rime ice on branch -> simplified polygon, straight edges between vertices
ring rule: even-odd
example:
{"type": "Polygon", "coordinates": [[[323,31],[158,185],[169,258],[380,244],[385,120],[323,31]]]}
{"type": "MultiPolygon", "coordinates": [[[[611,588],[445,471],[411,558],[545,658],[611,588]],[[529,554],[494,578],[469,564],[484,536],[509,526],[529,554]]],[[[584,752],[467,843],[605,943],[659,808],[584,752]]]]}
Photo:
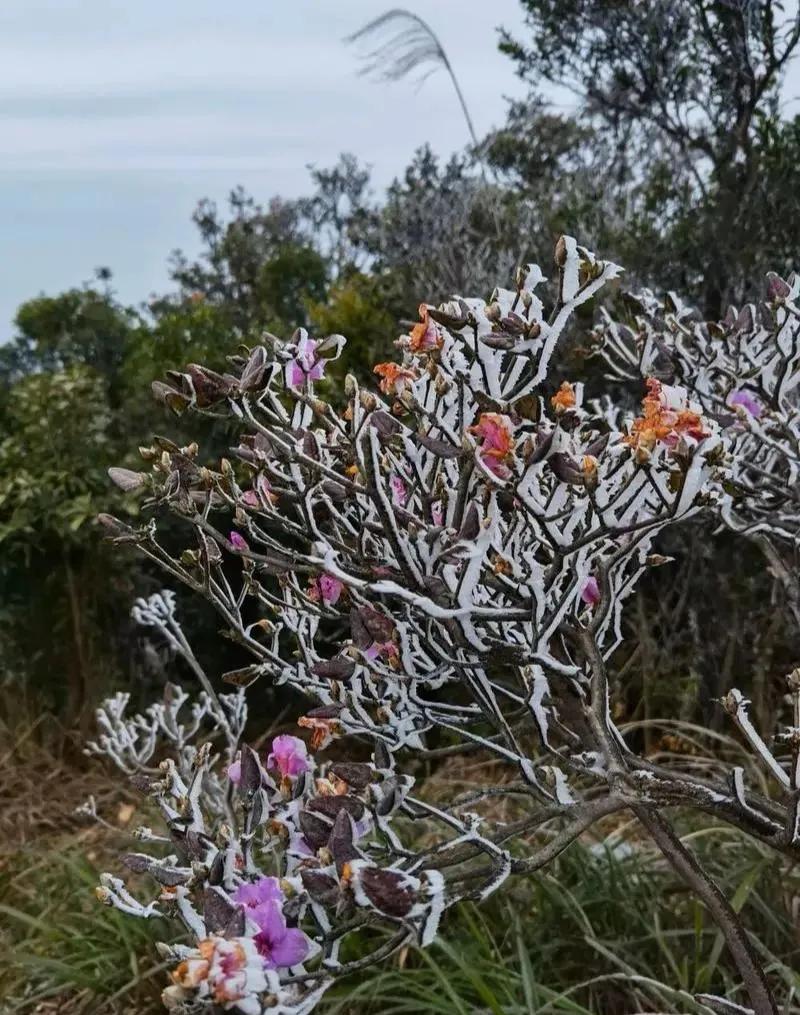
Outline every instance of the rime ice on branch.
{"type": "MultiPolygon", "coordinates": [[[[420,308],[420,322],[398,342],[397,360],[376,365],[376,392],[347,377],[342,405],[328,398],[327,366],[344,348],[341,336],[316,341],[300,330],[288,343],[269,335],[221,375],[194,364],[154,390],[169,407],[226,418],[239,434],[227,460],[202,465],[197,445],[181,448],[162,438],[143,452],[148,471],[112,470],[116,483],[145,497],[145,506],[177,516],[186,524],[187,547],[174,556],[160,543],[155,521],[136,529],[106,517],[111,539],[134,544],[172,578],[208,599],[253,663],[222,678],[241,689],[261,677],[292,686],[313,700],[298,726],[310,732],[311,753],[281,737],[265,752],[232,743],[229,731],[138,779],[161,805],[174,854],[156,857],[137,852],[122,859],[129,868],[149,873],[160,887],[158,897],[140,904],[117,878],[105,876],[102,900],[141,917],[163,912],[181,919],[198,944],[168,950],[177,964],[164,1001],[179,1012],[199,1003],[245,1012],[309,1012],[331,979],[352,969],[338,960],[341,939],[368,926],[372,950],[354,968],[385,957],[409,940],[432,941],[443,910],[462,899],[486,897],[508,878],[540,869],[600,817],[632,809],[679,871],[686,873],[685,851],[661,813],[670,804],[692,805],[779,845],[784,812],[721,771],[702,780],[653,765],[632,754],[611,719],[605,664],[618,642],[620,613],[642,570],[662,559],[650,554],[654,535],[717,498],[726,456],[719,425],[679,389],[652,388],[643,423],[623,431],[584,404],[582,385],[548,378],[550,358],[576,310],[620,272],[564,236],[556,247],[557,286],[549,296],[536,294],[544,276],[534,264],[518,272],[512,289],[420,308]],[[435,805],[413,790],[415,759],[478,749],[505,769],[494,786],[435,805]],[[501,822],[486,804],[501,795],[513,803],[514,820],[501,822]]],[[[702,878],[692,885],[720,923],[755,1011],[770,1011],[769,990],[732,911],[702,878]]],[[[100,712],[107,739],[99,743],[123,769],[154,754],[127,744],[161,717],[125,719],[121,699],[100,712]]],[[[203,684],[205,714],[216,708],[212,687],[173,621],[153,607],[142,614],[160,623],[203,684]]]]}
{"type": "Polygon", "coordinates": [[[705,323],[694,309],[683,304],[673,292],[660,302],[649,290],[626,297],[630,312],[627,324],[604,311],[595,335],[598,351],[615,377],[634,378],[641,376],[684,386],[724,431],[730,472],[719,486],[718,506],[722,522],[761,545],[776,576],[782,581],[796,621],[800,625],[800,593],[791,556],[800,532],[800,501],[796,492],[800,475],[800,415],[798,389],[800,382],[800,278],[793,274],[788,280],[769,274],[765,303],[729,309],[722,321],[705,323]]]}

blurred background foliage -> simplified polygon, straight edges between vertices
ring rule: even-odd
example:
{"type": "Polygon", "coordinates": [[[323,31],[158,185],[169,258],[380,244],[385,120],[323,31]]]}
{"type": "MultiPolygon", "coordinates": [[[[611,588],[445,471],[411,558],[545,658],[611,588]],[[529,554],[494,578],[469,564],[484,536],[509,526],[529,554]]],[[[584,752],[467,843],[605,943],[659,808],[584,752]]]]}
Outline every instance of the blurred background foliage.
{"type": "MultiPolygon", "coordinates": [[[[531,90],[528,99],[509,104],[506,121],[445,161],[421,146],[384,193],[375,193],[368,168],[346,153],[332,168],[311,167],[307,197],[291,200],[232,189],[226,208],[201,200],[194,215],[199,252],[171,255],[167,291],[136,307],[120,305],[109,268],[72,290],[23,302],[0,353],[0,723],[12,752],[37,742],[58,757],[79,757],[80,737],[100,696],[122,686],[141,702],[174,672],[168,657],[129,622],[132,599],[161,584],[144,563],[103,544],[96,514],[131,510],[105,478],[111,464],[140,467],[136,448],[158,432],[216,455],[226,448],[226,433],[213,425],[174,419],[148,397],[149,382],[192,361],[223,370],[226,356],[268,331],[288,338],[297,326],[349,336],[346,354],[332,376],[335,386],[348,370],[367,378],[374,361],[387,358],[418,304],[507,284],[515,265],[538,259],[547,274],[554,240],[562,231],[627,268],[624,285],[675,289],[713,318],[728,304],[760,297],[765,272],[800,268],[800,118],[783,99],[782,80],[800,29],[780,26],[780,7],[764,0],[746,5],[682,0],[653,4],[561,0],[521,0],[525,28],[500,43],[531,90]],[[541,98],[553,87],[570,96],[569,112],[557,111],[541,98]]],[[[667,891],[650,868],[637,872],[641,906],[627,892],[614,896],[614,879],[569,881],[571,870],[594,871],[584,859],[566,858],[554,876],[564,877],[556,896],[545,879],[532,889],[531,914],[559,905],[579,947],[539,935],[537,918],[517,923],[504,911],[462,914],[464,925],[428,956],[407,956],[410,974],[395,982],[392,970],[362,990],[364,1011],[628,1011],[645,1000],[665,1011],[685,1011],[684,1002],[658,992],[664,979],[692,990],[717,952],[706,950],[704,925],[690,942],[676,926],[664,927],[653,903],[667,891]],[[567,992],[584,961],[639,926],[636,963],[608,969],[607,983],[567,992]],[[629,985],[635,972],[655,979],[655,993],[629,985]],[[418,1008],[400,998],[419,991],[418,1008]],[[505,974],[480,981],[488,967],[505,974]]],[[[715,729],[723,722],[713,700],[734,681],[753,696],[759,723],[767,729],[780,702],[780,679],[798,661],[797,639],[761,557],[700,520],[676,533],[662,548],[675,562],[648,574],[626,614],[627,636],[613,672],[618,718],[635,720],[646,751],[692,747],[652,722],[663,715],[715,729]]],[[[216,637],[214,619],[196,603],[182,614],[212,676],[241,663],[233,648],[216,637]]],[[[776,889],[758,917],[772,928],[769,946],[796,959],[797,937],[789,930],[798,899],[776,889]]],[[[110,969],[115,990],[125,990],[141,941],[124,942],[127,958],[100,956],[71,987],[92,993],[110,969]]],[[[560,369],[598,396],[608,387],[576,332],[560,360],[560,369]]],[[[0,872],[25,924],[30,899],[15,867],[0,859],[0,872]]],[[[764,859],[739,852],[739,867],[725,874],[733,892],[764,859]]],[[[65,857],[64,879],[75,885],[87,876],[78,862],[65,857]]],[[[33,935],[42,955],[69,948],[68,934],[48,943],[33,935]]],[[[0,795],[12,799],[18,790],[13,773],[0,795]]],[[[633,405],[641,392],[618,392],[633,405]]],[[[91,935],[105,935],[92,914],[91,935]]]]}
{"type": "MultiPolygon", "coordinates": [[[[509,104],[506,122],[444,162],[422,146],[383,194],[375,193],[368,168],[346,153],[332,168],[310,167],[307,197],[258,199],[234,188],[225,209],[203,199],[194,213],[199,252],[170,256],[168,290],[136,308],[119,304],[108,268],[78,289],[25,301],[17,312],[14,335],[0,347],[0,670],[15,712],[21,700],[51,708],[67,725],[80,724],[102,691],[123,685],[141,688],[159,676],[158,647],[145,644],[127,621],[131,599],[156,581],[141,563],[107,551],[93,522],[99,510],[125,511],[104,477],[110,463],[137,465],[136,450],[154,431],[201,442],[209,455],[224,450],[226,434],[169,419],[147,398],[150,381],[194,361],[219,369],[240,343],[255,344],[264,330],[287,337],[300,325],[320,334],[344,333],[350,342],[333,384],[349,369],[366,377],[373,362],[386,357],[418,304],[506,283],[516,264],[539,259],[547,269],[554,239],[564,230],[628,268],[625,284],[674,288],[713,315],[729,302],[758,297],[766,269],[789,272],[800,249],[800,117],[791,118],[781,100],[781,78],[796,41],[771,3],[750,4],[744,19],[730,5],[676,1],[659,5],[522,0],[525,31],[517,38],[503,32],[500,44],[531,89],[529,99],[509,104]],[[555,112],[540,96],[545,86],[570,90],[572,112],[555,112]]],[[[631,650],[621,652],[620,705],[636,714],[671,709],[692,718],[715,722],[713,703],[735,658],[739,678],[755,671],[765,707],[772,682],[796,659],[777,593],[756,554],[731,549],[700,523],[674,540],[675,566],[649,577],[630,616],[631,650]]],[[[578,334],[561,357],[561,369],[599,395],[607,386],[578,334]]],[[[384,43],[409,69],[417,57],[390,36],[384,43]]],[[[399,13],[375,31],[401,31],[406,23],[399,13]]],[[[633,405],[640,392],[621,392],[633,405]]]]}

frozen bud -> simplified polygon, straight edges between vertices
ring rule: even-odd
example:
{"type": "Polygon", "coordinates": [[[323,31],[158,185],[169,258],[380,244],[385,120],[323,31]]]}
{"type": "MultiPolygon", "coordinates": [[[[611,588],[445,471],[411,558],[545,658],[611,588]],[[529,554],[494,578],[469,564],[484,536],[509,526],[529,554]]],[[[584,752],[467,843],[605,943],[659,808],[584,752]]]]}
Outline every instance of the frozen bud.
{"type": "Polygon", "coordinates": [[[354,375],[348,373],[345,378],[344,385],[345,394],[349,397],[353,397],[358,390],[358,383],[354,375]]]}
{"type": "Polygon", "coordinates": [[[652,454],[650,450],[645,445],[640,443],[636,448],[634,453],[634,457],[636,464],[642,466],[646,465],[650,462],[652,454]]]}
{"type": "Polygon", "coordinates": [[[111,536],[117,537],[134,535],[134,529],[124,523],[110,514],[102,513],[97,516],[98,523],[103,526],[111,536]]]}
{"type": "Polygon", "coordinates": [[[748,703],[737,689],[733,689],[719,699],[721,706],[728,714],[733,716],[737,715],[740,709],[748,703]]]}
{"type": "Polygon", "coordinates": [[[591,490],[596,488],[598,484],[598,459],[591,455],[584,455],[582,459],[582,470],[584,478],[584,483],[587,489],[591,490]]]}
{"type": "Polygon", "coordinates": [[[567,257],[567,247],[565,238],[562,234],[556,242],[554,253],[554,263],[558,268],[562,268],[566,265],[567,257]]]}
{"type": "Polygon", "coordinates": [[[141,457],[146,461],[151,461],[155,459],[157,453],[155,449],[152,447],[139,446],[138,450],[141,457]]]}
{"type": "Polygon", "coordinates": [[[539,338],[541,334],[541,326],[539,322],[534,321],[527,330],[526,336],[528,340],[535,340],[539,338]]]}
{"type": "Polygon", "coordinates": [[[378,404],[377,398],[371,392],[360,392],[360,402],[365,411],[369,412],[373,411],[377,408],[378,404]]]}
{"type": "Polygon", "coordinates": [[[488,320],[492,322],[498,322],[502,316],[502,309],[498,303],[492,302],[486,308],[485,313],[488,320]]]}
{"type": "Polygon", "coordinates": [[[101,903],[107,906],[112,906],[112,896],[110,890],[104,886],[100,885],[95,888],[95,896],[101,903]]]}
{"type": "Polygon", "coordinates": [[[785,678],[790,691],[795,692],[800,690],[800,668],[795,668],[785,678]]]}
{"type": "Polygon", "coordinates": [[[602,596],[598,581],[595,576],[589,576],[582,587],[580,595],[583,602],[592,608],[600,603],[602,596]]]}
{"type": "Polygon", "coordinates": [[[139,488],[146,482],[146,474],[123,468],[111,467],[108,471],[108,476],[116,486],[125,492],[129,492],[139,488]]]}
{"type": "Polygon", "coordinates": [[[220,462],[220,471],[223,476],[227,479],[233,478],[233,468],[230,461],[226,458],[222,458],[220,462]]]}
{"type": "Polygon", "coordinates": [[[518,290],[523,289],[526,283],[528,277],[529,271],[527,266],[518,266],[515,270],[513,279],[515,287],[518,290]]]}
{"type": "Polygon", "coordinates": [[[774,272],[767,272],[767,294],[769,299],[775,301],[784,300],[791,295],[791,286],[774,272]]]}
{"type": "Polygon", "coordinates": [[[447,379],[443,374],[437,373],[434,383],[436,393],[440,396],[442,396],[448,392],[452,386],[452,382],[447,379]]]}
{"type": "Polygon", "coordinates": [[[246,552],[249,548],[247,542],[237,531],[231,531],[229,535],[229,542],[234,550],[240,552],[246,552]]]}

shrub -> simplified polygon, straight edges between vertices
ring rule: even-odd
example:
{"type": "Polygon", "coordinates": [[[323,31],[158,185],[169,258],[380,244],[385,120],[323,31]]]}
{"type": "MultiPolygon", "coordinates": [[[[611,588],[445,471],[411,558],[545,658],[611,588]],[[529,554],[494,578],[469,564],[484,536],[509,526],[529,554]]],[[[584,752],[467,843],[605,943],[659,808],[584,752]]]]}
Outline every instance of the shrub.
{"type": "MultiPolygon", "coordinates": [[[[332,980],[377,962],[411,942],[432,943],[444,911],[463,900],[484,900],[509,879],[539,872],[590,827],[612,815],[632,814],[718,925],[742,984],[744,1002],[702,992],[693,1001],[704,1011],[777,1011],[761,958],[730,902],[674,829],[667,809],[679,806],[736,827],[780,853],[796,858],[799,732],[789,728],[790,765],[770,751],[749,720],[743,695],[732,689],[724,703],[778,788],[775,800],[722,759],[663,763],[637,755],[613,723],[607,666],[621,638],[620,618],[642,572],[667,562],[652,545],[657,534],[705,509],[729,518],[750,424],[737,413],[722,419],[681,388],[650,379],[639,417],[626,422],[608,401],[586,401],[582,385],[549,377],[550,358],[576,311],[620,272],[564,236],[555,247],[558,284],[546,308],[538,266],[518,270],[512,290],[420,308],[420,321],[399,342],[400,360],[377,364],[378,393],[347,377],[341,408],[322,397],[327,366],[344,347],[341,335],[317,341],[300,329],[288,343],[266,334],[264,344],[233,357],[229,374],[192,365],[154,390],[171,409],[225,417],[238,428],[238,443],[218,465],[203,464],[196,444],[181,448],[162,437],[143,452],[149,471],[110,470],[116,484],[186,523],[187,545],[177,555],[164,548],[155,519],[136,530],[109,516],[102,519],[115,543],[133,544],[175,580],[208,600],[251,662],[223,676],[233,693],[219,696],[181,632],[171,592],[138,603],[138,620],[157,629],[196,674],[204,690],[195,704],[176,686],[144,715],[128,716],[124,695],[100,709],[101,736],[90,749],[107,754],[160,805],[168,835],[139,830],[148,851],[124,855],[123,865],[156,881],[156,897],[141,902],[116,875],[103,875],[100,900],[136,917],[174,916],[196,942],[162,949],[175,966],[163,1001],[174,1011],[311,1012],[332,980]],[[247,686],[264,677],[300,692],[316,702],[298,722],[312,737],[277,736],[266,754],[244,742],[247,686]],[[413,773],[420,760],[479,749],[501,766],[497,783],[435,804],[415,790],[413,773]],[[368,928],[368,953],[340,960],[340,946],[368,928]]],[[[772,309],[782,323],[761,355],[779,357],[796,312],[785,293],[772,309]]],[[[800,707],[800,675],[789,682],[796,712],[800,707]]]]}

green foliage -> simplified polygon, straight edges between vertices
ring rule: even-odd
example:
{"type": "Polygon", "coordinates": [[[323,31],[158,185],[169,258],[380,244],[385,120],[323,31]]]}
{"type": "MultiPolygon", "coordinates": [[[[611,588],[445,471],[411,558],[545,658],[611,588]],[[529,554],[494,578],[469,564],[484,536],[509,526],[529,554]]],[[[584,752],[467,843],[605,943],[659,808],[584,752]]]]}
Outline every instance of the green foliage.
{"type": "Polygon", "coordinates": [[[30,374],[12,386],[3,405],[4,436],[0,444],[0,472],[4,479],[0,493],[0,543],[6,543],[6,553],[20,552],[29,557],[33,550],[49,544],[56,548],[63,543],[70,544],[79,538],[78,531],[94,517],[96,494],[106,491],[104,465],[112,451],[110,433],[111,412],[102,382],[95,371],[88,366],[76,365],[55,371],[30,374]]]}
{"type": "Polygon", "coordinates": [[[341,334],[347,336],[348,341],[341,363],[334,363],[333,375],[346,371],[362,375],[369,372],[369,365],[384,354],[390,356],[397,329],[396,320],[387,308],[384,280],[379,276],[354,271],[341,280],[334,283],[325,302],[310,302],[308,308],[316,330],[322,335],[341,334]]]}
{"type": "MultiPolygon", "coordinates": [[[[745,5],[675,0],[656,5],[610,2],[586,4],[579,0],[522,0],[526,32],[517,38],[505,31],[501,45],[537,97],[545,80],[578,96],[573,124],[564,121],[554,135],[544,131],[544,151],[563,158],[562,138],[571,138],[575,147],[567,163],[583,163],[593,178],[603,236],[591,232],[598,219],[590,214],[587,240],[634,268],[644,279],[704,301],[706,315],[717,317],[726,305],[759,293],[764,270],[782,270],[781,255],[787,248],[793,257],[800,243],[795,202],[796,132],[781,123],[778,112],[784,72],[800,41],[800,22],[773,0],[763,0],[745,5]],[[775,233],[780,233],[779,250],[774,248],[775,233]],[[782,210],[776,218],[775,200],[782,210]]],[[[496,142],[489,155],[501,169],[510,170],[534,193],[540,179],[540,160],[532,160],[511,145],[496,142]]],[[[533,125],[549,121],[517,104],[509,120],[533,125]]]]}

